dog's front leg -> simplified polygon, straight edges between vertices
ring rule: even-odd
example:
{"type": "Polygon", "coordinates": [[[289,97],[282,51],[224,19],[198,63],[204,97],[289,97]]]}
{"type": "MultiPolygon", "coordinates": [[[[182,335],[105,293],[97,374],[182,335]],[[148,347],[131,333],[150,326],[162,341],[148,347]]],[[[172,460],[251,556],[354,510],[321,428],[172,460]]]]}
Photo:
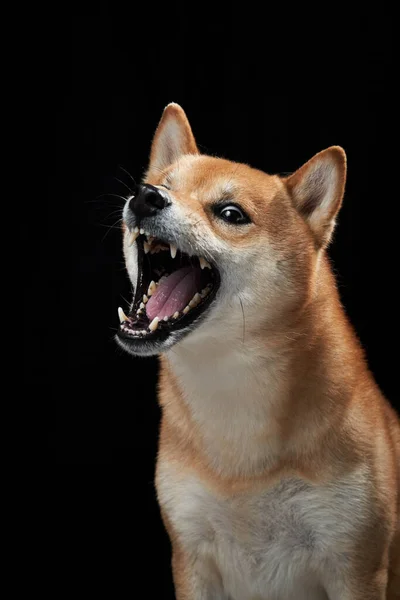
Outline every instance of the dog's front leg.
{"type": "Polygon", "coordinates": [[[227,596],[224,594],[220,575],[214,561],[209,557],[202,556],[193,557],[179,549],[173,549],[172,566],[173,576],[176,596],[176,600],[227,600],[227,596]]]}

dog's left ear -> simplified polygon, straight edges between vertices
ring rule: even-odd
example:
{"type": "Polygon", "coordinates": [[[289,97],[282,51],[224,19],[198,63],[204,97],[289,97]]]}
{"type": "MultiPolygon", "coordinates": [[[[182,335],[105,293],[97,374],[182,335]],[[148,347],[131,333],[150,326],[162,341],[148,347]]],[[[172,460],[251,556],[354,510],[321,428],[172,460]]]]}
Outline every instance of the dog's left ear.
{"type": "Polygon", "coordinates": [[[325,247],[329,243],[335,224],[335,218],[340,208],[343,197],[346,178],[346,155],[343,149],[337,146],[333,146],[317,154],[293,174],[284,180],[290,193],[296,208],[308,223],[314,235],[318,247],[325,247]]]}
{"type": "Polygon", "coordinates": [[[155,176],[175,162],[182,156],[186,154],[199,154],[189,122],[183,109],[178,104],[172,103],[165,108],[162,116],[154,136],[151,149],[149,166],[146,177],[153,175],[155,176]]]}

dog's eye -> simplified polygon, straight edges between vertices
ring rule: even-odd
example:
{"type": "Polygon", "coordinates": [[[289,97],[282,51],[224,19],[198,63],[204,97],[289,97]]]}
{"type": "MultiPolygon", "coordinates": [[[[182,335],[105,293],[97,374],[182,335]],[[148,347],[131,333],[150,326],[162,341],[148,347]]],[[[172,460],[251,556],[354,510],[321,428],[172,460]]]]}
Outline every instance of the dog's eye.
{"type": "Polygon", "coordinates": [[[219,217],[228,223],[238,225],[248,223],[251,221],[246,214],[238,207],[234,205],[228,205],[218,209],[217,213],[219,217]]]}
{"type": "Polygon", "coordinates": [[[172,189],[167,185],[165,184],[159,184],[159,186],[164,188],[168,190],[172,189]]]}

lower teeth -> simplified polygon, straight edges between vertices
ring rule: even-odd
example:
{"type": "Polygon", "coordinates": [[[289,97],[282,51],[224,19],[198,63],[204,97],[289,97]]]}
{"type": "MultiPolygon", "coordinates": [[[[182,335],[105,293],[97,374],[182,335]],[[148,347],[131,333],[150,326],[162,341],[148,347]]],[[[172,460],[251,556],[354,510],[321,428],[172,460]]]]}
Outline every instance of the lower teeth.
{"type": "MultiPolygon", "coordinates": [[[[144,336],[151,332],[156,331],[161,321],[167,322],[171,319],[176,320],[183,315],[186,315],[191,309],[196,307],[210,292],[212,288],[212,284],[208,284],[201,292],[197,292],[181,312],[176,311],[171,315],[162,317],[155,317],[148,326],[148,329],[143,329],[137,330],[131,329],[128,323],[130,321],[124,314],[122,318],[122,309],[119,310],[119,314],[122,328],[128,332],[131,336],[144,336]]],[[[136,312],[137,318],[146,313],[145,312],[145,305],[150,297],[156,290],[160,282],[167,278],[165,274],[158,282],[153,281],[149,284],[147,295],[144,294],[140,303],[139,307],[136,312]]]]}

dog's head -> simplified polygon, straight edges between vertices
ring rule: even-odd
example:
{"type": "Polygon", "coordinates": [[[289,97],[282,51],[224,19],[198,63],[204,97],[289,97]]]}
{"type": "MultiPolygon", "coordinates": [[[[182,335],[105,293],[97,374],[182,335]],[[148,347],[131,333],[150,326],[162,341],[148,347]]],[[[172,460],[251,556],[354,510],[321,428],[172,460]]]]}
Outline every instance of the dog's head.
{"type": "Polygon", "coordinates": [[[273,329],[300,313],[312,298],[317,278],[319,259],[330,239],[343,195],[346,173],[346,157],[341,147],[332,147],[319,153],[289,177],[272,176],[242,164],[200,154],[184,111],[177,104],[170,104],[165,109],[153,140],[149,167],[142,184],[137,186],[124,208],[124,252],[127,270],[135,291],[134,299],[127,316],[119,309],[121,324],[116,340],[130,353],[140,355],[160,354],[187,337],[194,341],[235,331],[241,336],[243,319],[249,332],[265,328],[273,329]]]}

